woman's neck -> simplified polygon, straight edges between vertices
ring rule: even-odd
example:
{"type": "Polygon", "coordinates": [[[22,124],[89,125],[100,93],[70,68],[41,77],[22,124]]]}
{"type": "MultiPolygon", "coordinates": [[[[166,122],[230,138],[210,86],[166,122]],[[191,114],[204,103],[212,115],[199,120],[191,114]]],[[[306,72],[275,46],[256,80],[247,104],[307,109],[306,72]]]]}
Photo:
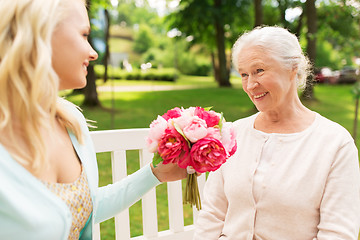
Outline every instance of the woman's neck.
{"type": "Polygon", "coordinates": [[[256,119],[254,124],[254,128],[261,131],[269,133],[293,133],[300,132],[304,130],[312,124],[315,118],[315,113],[310,110],[298,101],[292,104],[290,103],[285,107],[281,109],[272,110],[265,112],[260,112],[256,119]]]}

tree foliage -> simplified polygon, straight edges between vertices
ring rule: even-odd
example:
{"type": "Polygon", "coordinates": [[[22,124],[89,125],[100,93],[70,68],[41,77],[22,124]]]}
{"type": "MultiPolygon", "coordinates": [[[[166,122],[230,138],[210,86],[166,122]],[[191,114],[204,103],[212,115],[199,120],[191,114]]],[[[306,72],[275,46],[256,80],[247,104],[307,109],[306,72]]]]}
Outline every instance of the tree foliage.
{"type": "MultiPolygon", "coordinates": [[[[330,1],[326,4],[322,2],[319,4],[318,11],[318,15],[319,39],[327,44],[331,44],[332,49],[336,52],[340,59],[340,63],[337,67],[341,67],[345,65],[353,65],[352,57],[356,56],[360,56],[360,9],[355,7],[357,6],[346,4],[350,1],[330,1]]],[[[359,6],[360,6],[360,2],[358,1],[359,6]]],[[[339,62],[339,59],[335,60],[339,62]]]]}
{"type": "Polygon", "coordinates": [[[154,9],[150,8],[150,7],[145,0],[142,5],[136,5],[136,1],[127,1],[121,0],[123,1],[119,1],[118,5],[112,21],[113,24],[126,24],[127,26],[142,25],[147,25],[153,27],[161,25],[161,21],[160,21],[159,17],[154,9]]]}
{"type": "Polygon", "coordinates": [[[215,72],[215,76],[220,86],[229,86],[229,70],[230,66],[226,52],[228,48],[230,39],[231,44],[238,35],[240,29],[248,28],[254,20],[247,17],[249,16],[251,1],[247,0],[181,0],[178,10],[169,15],[167,18],[170,28],[177,28],[186,35],[190,35],[194,37],[194,42],[203,44],[207,46],[209,50],[213,55],[213,64],[215,72]]]}
{"type": "Polygon", "coordinates": [[[136,53],[142,54],[149,50],[153,44],[153,34],[151,28],[147,25],[140,25],[139,29],[138,30],[135,34],[134,40],[133,49],[136,53]]]}

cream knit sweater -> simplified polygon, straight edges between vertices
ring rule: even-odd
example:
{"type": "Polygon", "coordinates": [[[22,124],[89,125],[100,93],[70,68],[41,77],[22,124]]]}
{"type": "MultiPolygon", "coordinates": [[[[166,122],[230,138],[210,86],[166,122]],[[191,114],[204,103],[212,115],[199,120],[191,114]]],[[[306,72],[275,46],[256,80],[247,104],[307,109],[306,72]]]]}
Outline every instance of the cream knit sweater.
{"type": "Polygon", "coordinates": [[[237,130],[237,137],[238,151],[218,170],[210,174],[206,183],[202,199],[203,205],[197,220],[194,240],[211,240],[215,239],[244,240],[258,239],[263,240],[331,240],[335,239],[350,240],[357,240],[360,224],[360,177],[358,157],[358,152],[350,135],[343,127],[317,114],[314,123],[300,134],[281,135],[275,139],[276,143],[272,162],[264,176],[262,189],[257,202],[254,201],[253,190],[253,178],[262,152],[262,148],[268,136],[252,128],[257,114],[247,118],[241,119],[234,123],[237,130]]]}

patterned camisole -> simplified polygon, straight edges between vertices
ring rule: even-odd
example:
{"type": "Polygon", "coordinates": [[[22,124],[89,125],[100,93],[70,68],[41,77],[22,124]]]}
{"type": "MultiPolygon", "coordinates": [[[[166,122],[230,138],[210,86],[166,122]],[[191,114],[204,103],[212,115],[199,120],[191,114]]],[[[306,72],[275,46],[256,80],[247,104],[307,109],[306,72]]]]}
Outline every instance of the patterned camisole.
{"type": "Polygon", "coordinates": [[[81,175],[75,182],[71,183],[55,183],[43,182],[47,188],[63,200],[69,208],[72,214],[72,225],[70,230],[70,234],[68,240],[79,240],[81,230],[84,228],[92,212],[93,207],[87,180],[86,174],[83,167],[82,168],[81,175]]]}

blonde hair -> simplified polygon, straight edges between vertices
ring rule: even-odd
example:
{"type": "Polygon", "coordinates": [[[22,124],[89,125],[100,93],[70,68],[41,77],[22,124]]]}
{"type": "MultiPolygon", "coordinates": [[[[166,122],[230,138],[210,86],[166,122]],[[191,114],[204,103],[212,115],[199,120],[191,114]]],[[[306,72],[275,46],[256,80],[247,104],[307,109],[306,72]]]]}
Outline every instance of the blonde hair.
{"type": "Polygon", "coordinates": [[[310,62],[303,52],[296,36],[285,29],[277,26],[260,26],[262,27],[257,27],[252,30],[241,35],[235,43],[232,49],[232,61],[235,68],[238,72],[239,67],[238,64],[238,58],[241,51],[246,48],[254,46],[258,47],[268,54],[274,59],[282,63],[285,68],[289,69],[293,69],[297,68],[297,85],[299,89],[305,88],[307,76],[311,73],[311,66],[310,62]]]}
{"type": "Polygon", "coordinates": [[[57,118],[61,124],[74,133],[80,142],[82,142],[82,135],[79,123],[74,116],[67,111],[63,101],[59,100],[58,93],[59,79],[52,66],[52,57],[51,40],[54,29],[64,16],[64,0],[2,0],[0,11],[1,18],[0,27],[0,132],[6,132],[9,136],[7,142],[12,144],[12,155],[16,161],[37,173],[47,165],[47,148],[42,136],[44,129],[49,133],[54,125],[57,118]],[[19,143],[21,141],[27,145],[29,151],[24,151],[19,143]]]}

